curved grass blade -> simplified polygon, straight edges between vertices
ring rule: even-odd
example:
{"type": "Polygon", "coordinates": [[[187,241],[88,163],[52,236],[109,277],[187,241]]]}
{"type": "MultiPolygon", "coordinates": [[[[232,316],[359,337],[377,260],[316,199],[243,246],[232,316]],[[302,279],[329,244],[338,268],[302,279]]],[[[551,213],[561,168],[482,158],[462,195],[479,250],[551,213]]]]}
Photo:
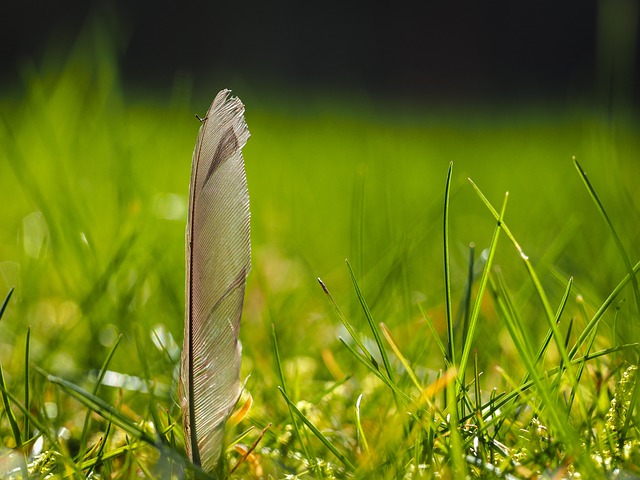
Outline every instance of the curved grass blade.
{"type": "Polygon", "coordinates": [[[112,422],[133,437],[144,441],[153,446],[157,446],[157,440],[151,436],[137,425],[134,420],[126,416],[120,411],[107,403],[101,398],[62,378],[52,375],[38,367],[33,367],[50,382],[62,388],[65,392],[96,413],[105,419],[112,422]]]}
{"type": "Polygon", "coordinates": [[[11,297],[15,289],[15,287],[11,287],[3,302],[3,303],[0,307],[0,319],[2,319],[2,317],[5,311],[11,297]]]}
{"type": "Polygon", "coordinates": [[[370,454],[368,443],[366,437],[364,430],[362,426],[360,406],[363,396],[362,392],[358,397],[356,401],[355,408],[355,417],[357,433],[357,437],[362,445],[367,456],[370,454]]]}
{"type": "Polygon", "coordinates": [[[121,412],[121,411],[110,405],[103,400],[78,386],[62,378],[50,374],[38,367],[34,367],[37,371],[53,384],[57,385],[68,394],[93,411],[108,421],[119,427],[132,437],[145,443],[157,449],[161,454],[170,458],[193,471],[197,478],[210,479],[211,475],[205,471],[199,466],[185,458],[172,448],[164,444],[152,436],[135,423],[135,421],[121,412]]]}
{"type": "Polygon", "coordinates": [[[640,316],[640,289],[637,278],[634,274],[634,269],[631,263],[630,259],[624,246],[612,222],[596,192],[589,180],[586,173],[581,166],[575,157],[573,157],[573,163],[579,174],[598,210],[608,227],[612,235],[617,248],[627,270],[627,273],[630,275],[638,312],[640,316]]]}

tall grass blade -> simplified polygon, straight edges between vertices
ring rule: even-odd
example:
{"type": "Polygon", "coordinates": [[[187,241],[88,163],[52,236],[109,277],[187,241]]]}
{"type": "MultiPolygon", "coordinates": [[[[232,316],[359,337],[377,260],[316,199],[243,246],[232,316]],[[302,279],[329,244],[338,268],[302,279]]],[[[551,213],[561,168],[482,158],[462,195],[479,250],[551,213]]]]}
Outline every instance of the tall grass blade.
{"type": "MultiPolygon", "coordinates": [[[[519,326],[510,313],[508,305],[512,305],[510,295],[504,286],[499,282],[492,288],[497,288],[497,294],[502,301],[498,302],[506,326],[520,357],[527,369],[534,385],[542,398],[543,402],[546,407],[545,411],[549,418],[552,422],[555,429],[563,436],[568,433],[564,421],[560,417],[558,412],[559,406],[558,402],[554,400],[551,391],[544,380],[545,376],[538,371],[527,341],[524,338],[519,326]]],[[[527,384],[521,386],[519,390],[524,390],[527,384]]]]}
{"type": "MultiPolygon", "coordinates": [[[[29,410],[30,408],[30,347],[31,327],[29,326],[27,330],[25,345],[25,360],[24,387],[25,391],[24,394],[24,404],[26,409],[29,410]]],[[[24,422],[24,427],[25,441],[28,441],[30,437],[30,432],[29,417],[25,415],[24,422]]]]}
{"type": "MultiPolygon", "coordinates": [[[[640,288],[630,258],[612,222],[596,192],[589,180],[585,172],[580,165],[574,156],[573,162],[598,210],[608,227],[612,235],[617,248],[624,263],[632,284],[638,315],[640,319],[640,288]]],[[[631,402],[635,406],[640,396],[640,384],[636,376],[634,379],[634,384],[631,402]]],[[[627,415],[621,433],[622,437],[626,437],[632,415],[627,415]]],[[[640,352],[637,352],[636,366],[640,367],[640,352]]]]}
{"type": "Polygon", "coordinates": [[[634,292],[638,314],[640,317],[640,288],[631,262],[628,254],[612,222],[596,192],[588,178],[586,173],[581,166],[575,157],[573,157],[573,163],[586,187],[599,212],[603,218],[609,229],[613,238],[620,255],[631,278],[632,287],[634,292]]]}
{"type": "Polygon", "coordinates": [[[447,368],[456,364],[453,317],[452,310],[450,261],[449,254],[450,250],[449,241],[449,208],[451,181],[453,166],[453,162],[450,162],[447,173],[445,188],[443,230],[443,241],[445,294],[446,316],[447,323],[448,343],[447,368]]]}
{"type": "MultiPolygon", "coordinates": [[[[292,423],[293,426],[304,453],[310,465],[314,465],[311,449],[305,431],[305,436],[303,438],[303,433],[299,426],[298,420],[297,419],[288,403],[287,403],[292,423]]],[[[286,381],[282,364],[278,343],[276,327],[272,324],[271,334],[272,343],[277,369],[281,384],[281,388],[285,393],[287,392],[286,381]]]]}
{"type": "MultiPolygon", "coordinates": [[[[534,269],[530,261],[528,256],[524,251],[506,224],[507,223],[502,222],[501,227],[516,249],[522,260],[529,275],[546,314],[547,321],[551,323],[554,317],[554,313],[548,298],[534,269]]],[[[472,180],[469,180],[472,186],[480,198],[485,204],[496,220],[501,219],[499,214],[486,197],[472,180]]]]}
{"type": "MultiPolygon", "coordinates": [[[[595,342],[597,335],[598,328],[596,327],[592,332],[590,337],[587,343],[585,355],[589,355],[591,351],[595,342]]],[[[583,300],[579,300],[578,303],[579,308],[585,321],[588,317],[584,302],[583,300]]],[[[577,374],[578,381],[581,379],[584,369],[586,366],[586,362],[583,362],[578,365],[578,369],[577,374]]],[[[572,389],[569,404],[569,409],[572,406],[577,389],[572,389]]],[[[618,312],[616,311],[616,317],[618,312]]]]}
{"type": "MultiPolygon", "coordinates": [[[[484,266],[482,275],[479,283],[478,290],[469,323],[469,329],[461,356],[459,369],[462,380],[463,379],[471,350],[477,324],[479,320],[481,306],[485,291],[488,284],[490,272],[492,267],[498,241],[503,223],[502,219],[505,211],[508,199],[508,193],[506,193],[503,203],[501,212],[497,219],[497,223],[490,244],[486,262],[484,266]]],[[[462,391],[464,384],[460,381],[458,381],[457,395],[462,391]]]]}
{"type": "Polygon", "coordinates": [[[366,319],[373,334],[375,342],[381,355],[386,372],[388,377],[391,382],[394,382],[394,379],[391,366],[384,346],[382,340],[379,329],[374,320],[367,303],[362,293],[352,268],[348,260],[346,262],[350,276],[358,298],[365,314],[366,319]]]}
{"type": "MultiPolygon", "coordinates": [[[[501,226],[507,236],[512,242],[524,263],[531,280],[545,311],[545,317],[547,321],[557,348],[566,364],[569,364],[569,360],[570,356],[565,349],[563,340],[557,327],[557,319],[560,317],[553,312],[551,305],[535,270],[528,257],[505,223],[502,220],[501,226]]],[[[477,186],[471,182],[477,193],[496,219],[500,221],[500,216],[477,186]]],[[[571,377],[571,381],[575,385],[575,377],[571,377]]],[[[564,295],[569,295],[567,291],[564,295]]],[[[561,314],[562,310],[557,313],[561,314]]]]}
{"type": "Polygon", "coordinates": [[[464,301],[463,316],[464,320],[462,332],[462,345],[465,345],[467,340],[471,313],[471,302],[474,274],[475,250],[475,244],[471,243],[469,246],[469,257],[467,277],[467,282],[465,292],[464,301]]]}
{"type": "Polygon", "coordinates": [[[467,478],[468,473],[464,459],[463,439],[459,428],[460,424],[458,415],[457,394],[456,389],[452,388],[446,388],[448,411],[448,430],[450,438],[449,443],[449,456],[448,460],[451,464],[452,468],[452,478],[467,478]]]}

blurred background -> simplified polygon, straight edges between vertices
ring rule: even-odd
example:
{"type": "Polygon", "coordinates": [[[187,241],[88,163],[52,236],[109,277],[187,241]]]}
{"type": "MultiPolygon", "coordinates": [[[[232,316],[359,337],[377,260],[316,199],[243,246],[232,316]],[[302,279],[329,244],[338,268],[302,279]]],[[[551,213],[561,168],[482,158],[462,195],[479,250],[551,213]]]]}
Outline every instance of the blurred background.
{"type": "MultiPolygon", "coordinates": [[[[625,266],[570,160],[575,155],[588,172],[634,260],[638,257],[639,99],[638,0],[550,2],[345,2],[337,7],[328,3],[187,1],[37,2],[26,0],[5,5],[0,20],[0,206],[0,298],[15,284],[14,303],[1,323],[2,363],[18,369],[21,356],[12,349],[32,324],[34,357],[42,365],[71,375],[98,367],[120,331],[125,335],[127,355],[114,358],[114,369],[142,376],[135,354],[135,331],[150,345],[163,337],[168,343],[148,359],[153,374],[171,385],[171,372],[182,337],[184,269],[184,232],[191,154],[199,126],[193,114],[203,114],[219,89],[229,88],[243,100],[252,137],[244,151],[252,205],[253,259],[243,334],[246,370],[261,378],[257,363],[273,361],[267,347],[271,322],[280,325],[284,356],[315,355],[327,345],[337,345],[338,324],[315,280],[321,276],[356,324],[364,325],[343,260],[349,257],[377,319],[388,323],[413,357],[436,369],[437,350],[425,329],[417,304],[423,304],[444,336],[442,269],[442,206],[447,168],[453,160],[451,219],[453,294],[457,306],[466,287],[470,242],[475,242],[476,272],[482,267],[481,252],[488,246],[495,222],[466,180],[470,176],[497,207],[510,190],[507,221],[536,266],[553,300],[559,300],[570,275],[593,311],[625,274],[625,266]]],[[[516,251],[505,240],[496,259],[517,292],[533,334],[540,336],[547,326],[536,320],[540,310],[516,251]]],[[[513,352],[488,301],[478,341],[492,354],[481,357],[482,364],[507,363],[513,352]]]]}
{"type": "Polygon", "coordinates": [[[603,108],[614,100],[638,106],[636,72],[640,61],[637,46],[638,2],[634,0],[613,0],[516,4],[504,0],[482,4],[475,2],[399,2],[392,5],[354,1],[339,5],[285,1],[264,3],[145,1],[97,2],[65,1],[54,4],[26,1],[7,6],[0,25],[0,50],[4,82],[11,82],[25,62],[62,57],[77,41],[81,32],[99,25],[113,49],[124,85],[159,91],[174,88],[176,81],[188,81],[197,91],[230,84],[260,98],[267,96],[307,95],[316,90],[344,97],[354,94],[370,102],[402,100],[407,103],[502,104],[506,101],[543,102],[599,102],[603,108]]]}

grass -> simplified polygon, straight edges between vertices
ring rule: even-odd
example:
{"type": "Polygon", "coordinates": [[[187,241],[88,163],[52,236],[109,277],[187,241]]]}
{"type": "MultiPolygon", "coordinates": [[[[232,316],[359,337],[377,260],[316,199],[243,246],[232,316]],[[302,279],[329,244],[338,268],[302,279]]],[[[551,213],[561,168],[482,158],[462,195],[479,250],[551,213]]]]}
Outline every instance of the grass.
{"type": "MultiPolygon", "coordinates": [[[[232,478],[478,478],[599,477],[639,474],[637,383],[640,296],[635,275],[639,267],[637,178],[640,147],[635,120],[603,121],[590,110],[527,107],[418,113],[391,106],[307,103],[296,108],[284,99],[263,100],[250,89],[243,97],[252,136],[245,153],[252,206],[253,269],[249,279],[242,333],[244,373],[250,409],[229,432],[228,469],[232,478]]],[[[185,470],[198,479],[207,477],[185,458],[175,387],[183,324],[184,232],[190,157],[198,126],[193,114],[203,112],[215,91],[196,101],[181,82],[165,101],[129,94],[121,85],[108,47],[96,40],[94,56],[78,47],[64,62],[22,67],[22,86],[0,98],[0,298],[0,388],[2,395],[0,470],[8,478],[182,478],[185,470]]]]}

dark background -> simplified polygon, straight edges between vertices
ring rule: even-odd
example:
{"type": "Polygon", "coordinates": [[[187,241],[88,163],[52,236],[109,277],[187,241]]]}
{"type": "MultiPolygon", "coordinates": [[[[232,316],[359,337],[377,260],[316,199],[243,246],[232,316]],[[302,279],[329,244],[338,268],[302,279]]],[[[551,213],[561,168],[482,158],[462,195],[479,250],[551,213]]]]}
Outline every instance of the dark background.
{"type": "Polygon", "coordinates": [[[599,0],[536,2],[503,1],[375,2],[356,1],[339,4],[285,0],[270,2],[123,1],[94,3],[77,0],[57,2],[18,1],[4,6],[0,28],[1,75],[5,79],[17,78],[21,62],[34,60],[36,64],[52,49],[73,45],[82,29],[96,20],[111,34],[124,82],[165,88],[173,83],[177,75],[188,74],[197,79],[212,76],[240,79],[250,85],[274,85],[330,90],[351,89],[394,98],[424,98],[463,102],[487,99],[508,100],[592,100],[607,103],[617,96],[626,104],[638,104],[636,72],[640,64],[637,45],[638,0],[599,0]]]}

